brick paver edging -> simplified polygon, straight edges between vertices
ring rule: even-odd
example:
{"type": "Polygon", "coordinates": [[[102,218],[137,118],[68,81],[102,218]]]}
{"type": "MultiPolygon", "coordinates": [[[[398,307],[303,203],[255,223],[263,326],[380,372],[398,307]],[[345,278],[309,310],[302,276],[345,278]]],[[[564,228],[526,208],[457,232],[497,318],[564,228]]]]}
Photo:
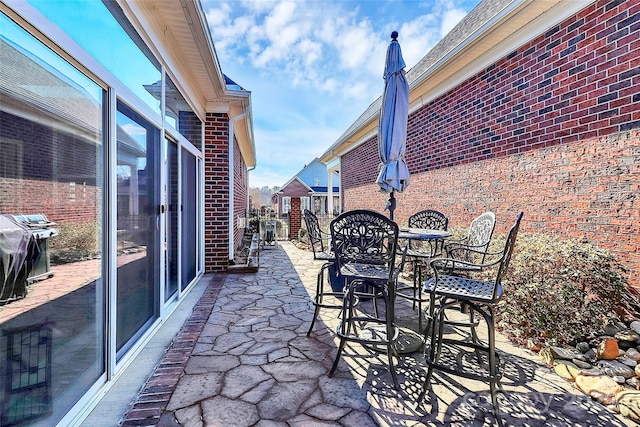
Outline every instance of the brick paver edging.
{"type": "Polygon", "coordinates": [[[183,325],[167,349],[162,359],[155,368],[153,373],[141,389],[131,407],[121,420],[119,425],[124,427],[143,426],[155,426],[159,423],[161,415],[166,407],[179,380],[196,343],[212,311],[226,275],[218,273],[213,276],[203,294],[194,307],[192,313],[183,325]]]}

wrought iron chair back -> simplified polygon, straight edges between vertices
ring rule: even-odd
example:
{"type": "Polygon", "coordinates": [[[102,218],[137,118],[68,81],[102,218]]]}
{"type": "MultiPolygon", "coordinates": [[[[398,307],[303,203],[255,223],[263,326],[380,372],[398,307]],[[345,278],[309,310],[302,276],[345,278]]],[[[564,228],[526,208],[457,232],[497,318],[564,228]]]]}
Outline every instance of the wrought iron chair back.
{"type": "Polygon", "coordinates": [[[434,210],[424,210],[414,214],[409,217],[408,222],[408,226],[411,228],[421,228],[430,229],[447,230],[448,224],[448,218],[442,213],[438,211],[434,210]]]}
{"type": "Polygon", "coordinates": [[[333,258],[333,255],[326,250],[325,241],[329,236],[329,233],[324,232],[321,230],[317,216],[308,209],[304,209],[303,216],[308,232],[308,236],[314,255],[314,259],[320,259],[324,260],[333,258]]]}
{"type": "Polygon", "coordinates": [[[367,210],[355,210],[346,212],[333,220],[330,227],[333,249],[338,265],[338,269],[347,262],[354,262],[368,264],[378,264],[393,265],[396,256],[397,240],[399,230],[397,224],[382,214],[367,210]]]}
{"type": "MultiPolygon", "coordinates": [[[[408,220],[408,228],[418,228],[438,230],[447,230],[448,226],[448,218],[441,212],[434,210],[423,210],[410,216],[408,220]]],[[[409,247],[409,251],[408,255],[412,257],[411,250],[425,251],[421,256],[434,256],[439,255],[442,251],[443,241],[436,242],[426,241],[428,242],[410,241],[408,247],[409,247]]]]}
{"type": "Polygon", "coordinates": [[[492,212],[485,212],[473,220],[470,225],[465,239],[458,241],[448,241],[445,245],[449,257],[454,249],[462,247],[473,250],[464,252],[467,257],[463,258],[467,261],[480,264],[484,262],[495,227],[495,214],[492,212]]]}

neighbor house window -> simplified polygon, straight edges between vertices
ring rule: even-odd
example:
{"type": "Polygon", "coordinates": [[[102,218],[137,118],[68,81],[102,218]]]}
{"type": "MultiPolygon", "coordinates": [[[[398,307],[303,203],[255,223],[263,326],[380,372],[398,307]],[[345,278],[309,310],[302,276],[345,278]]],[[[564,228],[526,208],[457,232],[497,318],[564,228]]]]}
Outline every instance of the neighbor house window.
{"type": "Polygon", "coordinates": [[[310,209],[310,197],[301,197],[301,211],[303,211],[305,209],[310,209]]]}
{"type": "Polygon", "coordinates": [[[289,213],[291,208],[291,199],[289,196],[286,196],[282,197],[282,213],[285,214],[289,213]]]}

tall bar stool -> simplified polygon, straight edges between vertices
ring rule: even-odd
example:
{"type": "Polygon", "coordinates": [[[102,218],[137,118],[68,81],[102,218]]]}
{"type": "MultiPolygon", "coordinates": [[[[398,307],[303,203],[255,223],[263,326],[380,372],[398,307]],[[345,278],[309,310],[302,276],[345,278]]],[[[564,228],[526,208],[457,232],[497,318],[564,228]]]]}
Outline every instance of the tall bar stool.
{"type": "Polygon", "coordinates": [[[498,371],[499,358],[495,348],[495,306],[503,294],[502,280],[506,274],[514,248],[523,213],[521,212],[509,231],[503,251],[485,254],[489,261],[482,264],[475,264],[455,258],[441,258],[430,261],[434,275],[424,285],[434,287],[434,293],[439,300],[434,313],[434,321],[431,326],[430,341],[425,346],[424,355],[428,370],[421,394],[418,399],[418,405],[423,399],[427,392],[434,370],[438,370],[443,372],[476,380],[489,382],[493,408],[499,424],[502,424],[497,397],[497,388],[503,389],[500,383],[502,373],[498,371]],[[485,344],[478,341],[466,342],[456,339],[443,337],[443,329],[446,309],[461,304],[466,304],[474,311],[482,316],[486,322],[488,329],[488,342],[485,344]],[[487,353],[488,371],[485,376],[477,370],[467,371],[460,369],[458,356],[454,360],[455,366],[439,362],[443,345],[474,349],[480,365],[481,361],[480,353],[487,353]],[[466,265],[469,272],[475,271],[482,272],[491,267],[496,267],[495,280],[489,281],[463,276],[448,274],[456,265],[461,267],[466,265]]]}
{"type": "Polygon", "coordinates": [[[325,241],[330,241],[330,234],[321,230],[317,216],[307,209],[303,210],[303,218],[307,228],[308,236],[313,252],[315,260],[325,261],[318,272],[315,295],[312,298],[312,302],[315,308],[313,318],[306,336],[309,336],[312,330],[321,308],[338,310],[342,308],[343,288],[337,289],[333,289],[334,283],[338,283],[337,274],[335,270],[335,258],[334,253],[325,246],[325,241]],[[331,285],[331,291],[325,290],[325,273],[331,285]],[[333,301],[327,302],[324,300],[327,297],[331,297],[333,301]]]}
{"type": "MultiPolygon", "coordinates": [[[[458,240],[447,240],[444,245],[444,248],[447,258],[454,259],[459,259],[465,262],[460,263],[452,263],[447,270],[448,274],[467,276],[472,273],[481,271],[482,267],[478,267],[484,263],[492,236],[495,229],[495,213],[487,211],[472,220],[468,229],[465,238],[458,240]]],[[[463,322],[447,320],[447,323],[457,326],[467,326],[471,327],[472,340],[477,341],[476,327],[478,323],[474,318],[473,310],[463,304],[460,308],[463,312],[469,311],[469,322],[463,322]]],[[[427,316],[429,321],[433,320],[435,305],[434,279],[426,282],[424,290],[429,296],[429,312],[427,316]]]]}
{"type": "Polygon", "coordinates": [[[396,223],[379,213],[367,210],[356,210],[343,213],[331,222],[330,227],[333,251],[335,255],[336,269],[345,286],[345,290],[340,323],[335,331],[340,339],[339,348],[329,375],[331,377],[335,372],[347,341],[354,342],[386,351],[389,362],[389,367],[395,388],[399,388],[393,357],[398,357],[395,345],[399,335],[399,329],[394,323],[394,309],[393,305],[396,282],[404,260],[404,252],[400,263],[395,260],[399,229],[396,223]],[[358,288],[364,285],[374,287],[374,295],[381,295],[385,304],[384,315],[378,316],[356,311],[358,288]]]}

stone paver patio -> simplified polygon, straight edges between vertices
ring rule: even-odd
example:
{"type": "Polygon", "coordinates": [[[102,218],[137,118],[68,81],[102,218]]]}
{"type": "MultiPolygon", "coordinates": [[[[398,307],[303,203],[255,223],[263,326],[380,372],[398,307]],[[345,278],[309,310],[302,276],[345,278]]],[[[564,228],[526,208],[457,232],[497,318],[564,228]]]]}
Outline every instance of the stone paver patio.
{"type": "MultiPolygon", "coordinates": [[[[123,420],[121,425],[260,427],[273,426],[479,426],[496,424],[487,384],[436,373],[431,388],[424,401],[417,405],[416,400],[422,389],[426,368],[421,351],[403,356],[397,367],[401,390],[394,390],[387,367],[386,356],[366,349],[356,344],[348,344],[335,377],[327,377],[337,348],[334,330],[337,323],[336,310],[323,310],[310,337],[305,336],[314,310],[310,302],[320,262],[314,261],[311,253],[297,248],[287,241],[261,252],[259,272],[252,274],[232,274],[224,276],[220,289],[205,294],[194,310],[194,316],[201,321],[187,322],[179,335],[123,420]]],[[[499,334],[498,343],[504,365],[503,385],[508,394],[500,397],[501,413],[505,425],[524,426],[620,426],[633,425],[630,421],[610,411],[579,392],[538,361],[538,355],[512,345],[499,334]]],[[[397,316],[402,326],[413,326],[417,319],[408,302],[398,300],[397,316]]],[[[467,356],[452,354],[463,359],[467,356]]]]}

